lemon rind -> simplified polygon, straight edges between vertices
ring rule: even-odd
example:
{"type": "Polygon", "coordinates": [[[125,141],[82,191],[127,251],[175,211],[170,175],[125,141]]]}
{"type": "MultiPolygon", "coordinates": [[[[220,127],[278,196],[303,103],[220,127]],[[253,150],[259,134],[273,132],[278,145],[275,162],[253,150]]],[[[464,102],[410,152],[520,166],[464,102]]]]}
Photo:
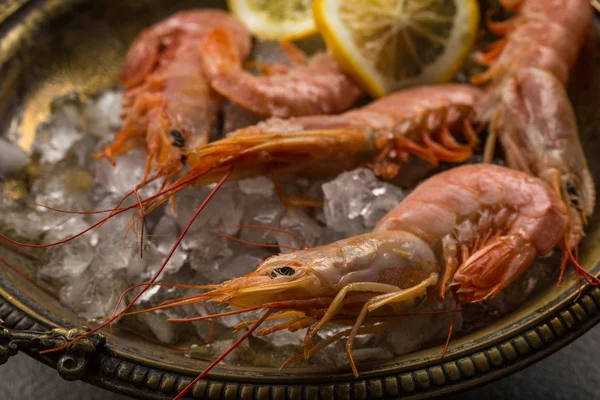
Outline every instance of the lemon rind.
{"type": "Polygon", "coordinates": [[[247,29],[255,36],[264,40],[287,40],[289,41],[301,39],[314,35],[318,33],[318,29],[312,17],[302,21],[298,22],[285,21],[285,23],[276,24],[271,21],[247,6],[246,2],[242,0],[228,0],[227,3],[229,10],[246,25],[247,29]]]}
{"type": "Polygon", "coordinates": [[[447,82],[455,76],[466,60],[475,41],[479,22],[479,8],[477,0],[455,0],[457,4],[461,1],[464,6],[460,7],[453,24],[457,28],[453,29],[448,41],[449,45],[435,62],[425,67],[422,74],[415,78],[405,80],[390,87],[389,82],[385,81],[370,61],[365,59],[355,45],[349,30],[345,29],[340,19],[339,6],[341,1],[315,0],[313,4],[314,19],[318,28],[334,57],[341,67],[361,81],[369,93],[375,97],[383,96],[391,91],[410,86],[447,82]],[[441,69],[445,63],[450,65],[441,69]]]}

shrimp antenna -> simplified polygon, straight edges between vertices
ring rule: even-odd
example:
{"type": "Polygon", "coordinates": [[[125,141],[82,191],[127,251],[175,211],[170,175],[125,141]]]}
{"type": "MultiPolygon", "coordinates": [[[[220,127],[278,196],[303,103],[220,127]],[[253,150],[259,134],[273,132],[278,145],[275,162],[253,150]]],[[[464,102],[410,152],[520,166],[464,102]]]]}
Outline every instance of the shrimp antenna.
{"type": "Polygon", "coordinates": [[[54,299],[58,299],[56,295],[39,284],[34,280],[30,277],[21,271],[15,266],[11,264],[8,260],[1,256],[0,257],[0,263],[4,264],[4,265],[15,273],[20,276],[28,282],[32,284],[40,290],[46,294],[54,299]]]}
{"type": "Polygon", "coordinates": [[[212,320],[226,316],[241,314],[257,310],[263,307],[250,307],[236,310],[203,316],[188,318],[171,318],[166,321],[171,322],[177,323],[184,322],[194,322],[206,320],[212,320]]]}
{"type": "Polygon", "coordinates": [[[216,359],[199,375],[182,390],[178,395],[173,398],[173,400],[181,400],[193,387],[193,386],[203,378],[217,365],[225,358],[253,333],[268,317],[271,314],[272,310],[267,310],[259,320],[241,337],[216,359]]]}
{"type": "MultiPolygon", "coordinates": [[[[191,226],[208,203],[222,186],[232,173],[232,169],[229,169],[217,184],[207,196],[198,208],[171,249],[169,253],[161,266],[148,283],[153,284],[158,278],[170,260],[183,239],[191,227],[191,226]]],[[[61,346],[55,348],[42,351],[40,354],[45,354],[63,350],[74,343],[90,335],[111,324],[123,314],[131,308],[148,289],[151,286],[149,285],[144,287],[125,308],[121,313],[112,317],[97,327],[61,346]]]]}
{"type": "Polygon", "coordinates": [[[588,271],[582,266],[579,263],[571,250],[567,246],[566,249],[567,253],[571,262],[574,266],[576,270],[582,278],[586,280],[587,283],[591,286],[600,286],[600,279],[593,274],[588,271]]]}
{"type": "Polygon", "coordinates": [[[32,261],[38,261],[39,257],[29,253],[18,247],[8,242],[3,239],[0,239],[0,246],[4,247],[7,249],[32,261]]]}
{"type": "MultiPolygon", "coordinates": [[[[112,211],[109,215],[80,232],[72,236],[53,243],[41,244],[33,244],[23,243],[12,239],[5,235],[0,234],[0,238],[14,245],[29,248],[47,248],[63,244],[73,240],[99,227],[113,217],[129,210],[138,208],[138,204],[135,204],[121,208],[118,208],[127,197],[133,193],[131,192],[121,199],[119,203],[112,211]]],[[[188,179],[182,180],[177,182],[170,187],[142,201],[146,204],[152,201],[158,199],[167,194],[181,190],[185,185],[191,183],[203,174],[197,174],[188,179]]],[[[225,175],[230,176],[231,170],[225,175]]],[[[212,192],[208,196],[213,196],[212,192]]]]}
{"type": "Polygon", "coordinates": [[[452,311],[452,315],[450,323],[446,340],[443,350],[441,354],[440,359],[444,358],[446,354],[449,347],[456,320],[456,317],[459,311],[460,311],[458,299],[456,297],[455,299],[455,305],[454,309],[449,311],[452,311]]]}

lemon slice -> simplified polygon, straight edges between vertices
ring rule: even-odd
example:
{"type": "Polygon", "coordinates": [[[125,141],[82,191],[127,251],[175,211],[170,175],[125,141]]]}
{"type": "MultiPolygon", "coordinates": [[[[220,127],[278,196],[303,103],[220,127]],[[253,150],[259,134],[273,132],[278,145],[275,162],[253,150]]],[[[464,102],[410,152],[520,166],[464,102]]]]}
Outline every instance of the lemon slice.
{"type": "Polygon", "coordinates": [[[313,0],[228,0],[228,7],[247,27],[252,34],[262,39],[269,40],[295,40],[313,35],[318,32],[313,17],[312,6],[313,0]]]}
{"type": "Polygon", "coordinates": [[[329,48],[340,65],[359,79],[371,95],[379,97],[403,87],[444,82],[452,79],[465,61],[474,43],[479,23],[479,9],[477,0],[315,0],[313,7],[315,21],[329,48]]]}

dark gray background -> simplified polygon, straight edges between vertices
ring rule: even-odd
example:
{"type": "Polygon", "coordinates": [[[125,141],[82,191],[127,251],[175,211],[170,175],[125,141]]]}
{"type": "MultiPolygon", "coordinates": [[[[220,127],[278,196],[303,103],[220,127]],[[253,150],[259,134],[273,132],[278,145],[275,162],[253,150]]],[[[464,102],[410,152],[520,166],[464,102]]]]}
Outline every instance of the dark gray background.
{"type": "MultiPolygon", "coordinates": [[[[600,399],[600,326],[598,326],[557,353],[524,370],[504,379],[452,398],[454,400],[484,399],[488,400],[505,399],[533,399],[558,400],[600,399]]],[[[0,367],[0,400],[48,399],[75,400],[84,399],[97,400],[101,399],[114,400],[125,400],[129,397],[117,395],[81,382],[67,382],[62,380],[54,370],[24,355],[17,355],[4,366],[0,367]]]]}

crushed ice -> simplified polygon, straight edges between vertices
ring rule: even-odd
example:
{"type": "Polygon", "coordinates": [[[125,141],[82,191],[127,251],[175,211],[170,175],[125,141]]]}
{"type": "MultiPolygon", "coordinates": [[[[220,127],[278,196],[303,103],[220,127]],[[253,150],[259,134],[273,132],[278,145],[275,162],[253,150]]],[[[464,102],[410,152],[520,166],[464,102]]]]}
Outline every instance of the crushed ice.
{"type": "MultiPolygon", "coordinates": [[[[283,206],[270,179],[261,177],[226,183],[196,220],[159,278],[158,282],[210,284],[245,275],[255,269],[262,260],[277,252],[288,252],[305,245],[314,246],[371,231],[380,219],[404,198],[405,192],[396,186],[381,181],[367,168],[342,173],[332,181],[313,183],[300,181],[285,185],[285,193],[303,195],[313,201],[322,203],[322,207],[299,207],[292,211],[283,206]],[[283,229],[300,237],[302,242],[290,235],[273,230],[257,229],[257,225],[283,229]],[[252,246],[232,240],[229,235],[259,246],[252,246]],[[273,245],[276,249],[260,247],[260,244],[273,245]]],[[[69,215],[40,206],[75,211],[110,209],[142,179],[146,163],[145,155],[140,150],[133,150],[119,157],[115,166],[105,160],[91,160],[90,155],[100,150],[112,137],[120,125],[120,91],[109,91],[83,104],[77,97],[67,97],[57,104],[52,115],[38,127],[32,162],[26,167],[28,156],[18,155],[12,163],[12,171],[21,169],[30,185],[29,189],[16,179],[0,182],[0,223],[13,229],[20,236],[45,242],[63,240],[82,231],[107,214],[69,215]]],[[[116,216],[99,228],[66,244],[48,249],[43,256],[38,279],[59,288],[59,299],[83,318],[96,319],[111,315],[121,293],[131,285],[146,281],[154,275],[194,213],[213,187],[189,187],[175,196],[173,202],[164,204],[144,219],[146,238],[141,259],[135,220],[140,214],[126,213],[116,216]]],[[[183,325],[166,322],[166,318],[188,318],[209,313],[201,304],[191,304],[184,307],[139,315],[136,320],[165,344],[174,344],[186,334],[197,333],[190,355],[204,357],[217,355],[235,340],[230,331],[245,318],[254,318],[257,313],[243,317],[233,315],[217,321],[215,339],[209,344],[204,344],[209,325],[206,321],[183,325]]],[[[372,335],[359,336],[356,345],[356,360],[379,358],[409,352],[443,336],[448,325],[448,318],[409,317],[395,330],[376,338],[372,335]]],[[[251,338],[252,345],[244,345],[234,352],[227,360],[262,365],[275,365],[298,353],[305,333],[283,331],[269,336],[251,338]]],[[[164,301],[197,293],[191,289],[155,286],[150,288],[140,300],[139,307],[154,307],[164,301]]],[[[324,364],[346,364],[341,342],[314,357],[313,362],[324,364]]],[[[245,126],[251,121],[245,113],[229,109],[229,126],[245,126]]],[[[323,340],[347,328],[333,327],[319,333],[323,340]]],[[[139,191],[146,198],[159,188],[156,184],[139,191]]],[[[211,312],[225,311],[223,306],[210,304],[211,312]]],[[[3,140],[0,154],[10,147],[3,140]]],[[[126,204],[135,204],[131,196],[126,204]]],[[[123,310],[123,302],[115,311],[123,310]]]]}

